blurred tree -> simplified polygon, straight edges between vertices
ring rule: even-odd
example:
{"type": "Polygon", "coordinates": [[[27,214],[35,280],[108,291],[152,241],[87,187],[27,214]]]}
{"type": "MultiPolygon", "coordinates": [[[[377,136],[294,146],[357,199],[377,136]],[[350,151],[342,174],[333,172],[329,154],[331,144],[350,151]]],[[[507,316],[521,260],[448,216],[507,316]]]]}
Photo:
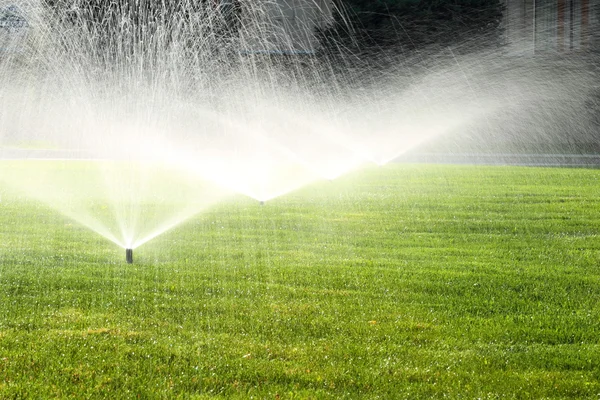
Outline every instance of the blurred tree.
{"type": "Polygon", "coordinates": [[[337,24],[324,36],[331,41],[344,41],[346,45],[362,48],[387,48],[400,47],[405,50],[421,49],[430,46],[445,46],[469,43],[463,50],[468,51],[487,45],[500,43],[502,33],[501,26],[503,7],[502,0],[337,0],[338,8],[337,24]]]}
{"type": "MultiPolygon", "coordinates": [[[[465,48],[478,48],[483,45],[499,43],[501,35],[502,0],[331,0],[337,4],[338,13],[335,26],[322,33],[326,43],[351,47],[354,52],[369,49],[387,49],[400,47],[404,50],[420,49],[429,46],[446,46],[461,43],[469,43],[465,48]]],[[[104,25],[117,26],[122,16],[126,15],[135,23],[143,22],[139,25],[151,25],[168,15],[186,19],[209,3],[223,10],[224,19],[236,20],[230,17],[239,6],[240,0],[48,0],[44,1],[53,8],[59,10],[62,17],[74,16],[85,19],[98,28],[104,25]]]]}

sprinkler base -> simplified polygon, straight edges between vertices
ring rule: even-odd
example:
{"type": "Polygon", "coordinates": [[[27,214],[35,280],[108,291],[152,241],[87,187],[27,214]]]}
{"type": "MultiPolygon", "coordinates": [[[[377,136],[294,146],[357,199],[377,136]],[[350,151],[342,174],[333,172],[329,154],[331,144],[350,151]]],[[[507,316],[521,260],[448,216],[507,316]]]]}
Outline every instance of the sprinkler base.
{"type": "Polygon", "coordinates": [[[132,264],[133,262],[133,249],[126,249],[126,260],[128,264],[132,264]]]}

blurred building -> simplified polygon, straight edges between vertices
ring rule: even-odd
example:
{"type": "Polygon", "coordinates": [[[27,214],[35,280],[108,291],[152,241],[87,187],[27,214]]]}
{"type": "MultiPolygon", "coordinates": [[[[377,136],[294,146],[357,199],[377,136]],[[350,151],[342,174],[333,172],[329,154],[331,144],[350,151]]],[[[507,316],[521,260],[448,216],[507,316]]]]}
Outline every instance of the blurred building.
{"type": "Polygon", "coordinates": [[[542,52],[562,52],[585,51],[598,44],[598,33],[600,29],[599,18],[599,1],[595,0],[505,0],[505,15],[504,20],[505,36],[510,53],[522,54],[542,52]]]}

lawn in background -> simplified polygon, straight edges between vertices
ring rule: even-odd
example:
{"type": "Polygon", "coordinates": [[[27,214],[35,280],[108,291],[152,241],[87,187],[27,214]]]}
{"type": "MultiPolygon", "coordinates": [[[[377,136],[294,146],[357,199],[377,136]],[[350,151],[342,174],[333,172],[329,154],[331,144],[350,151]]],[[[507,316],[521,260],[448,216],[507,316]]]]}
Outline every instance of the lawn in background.
{"type": "Polygon", "coordinates": [[[331,182],[320,182],[261,205],[243,196],[232,198],[135,250],[135,264],[125,265],[123,250],[58,213],[0,186],[0,398],[288,398],[598,398],[600,387],[600,170],[406,165],[393,164],[380,168],[366,168],[331,182]]]}

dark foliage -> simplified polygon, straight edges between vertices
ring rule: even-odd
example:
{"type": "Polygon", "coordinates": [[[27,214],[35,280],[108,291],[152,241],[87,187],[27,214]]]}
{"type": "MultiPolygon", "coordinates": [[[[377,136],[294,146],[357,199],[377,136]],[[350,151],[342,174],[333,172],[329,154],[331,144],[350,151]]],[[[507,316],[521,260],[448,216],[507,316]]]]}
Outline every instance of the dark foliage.
{"type": "Polygon", "coordinates": [[[500,0],[340,0],[336,26],[324,36],[329,47],[342,45],[346,48],[366,50],[389,49],[416,50],[433,47],[455,46],[465,52],[472,51],[488,45],[496,45],[501,39],[501,25],[503,6],[500,0]]]}
{"type": "Polygon", "coordinates": [[[171,44],[182,47],[192,52],[196,50],[195,41],[197,37],[211,37],[212,50],[214,54],[227,50],[228,40],[237,28],[239,6],[239,2],[213,3],[221,18],[212,19],[209,24],[201,23],[204,14],[206,0],[45,0],[49,9],[54,11],[56,20],[67,26],[72,26],[82,30],[87,34],[89,51],[94,51],[96,60],[105,60],[110,64],[114,62],[114,57],[118,57],[138,51],[142,46],[149,55],[153,51],[164,51],[171,44]]]}
{"type": "MultiPolygon", "coordinates": [[[[465,42],[476,42],[478,46],[499,40],[502,14],[502,0],[334,0],[337,5],[337,24],[324,36],[328,42],[363,50],[379,48],[402,47],[409,50],[435,45],[445,46],[465,42]]],[[[135,21],[150,24],[167,16],[177,15],[181,19],[194,12],[206,1],[152,0],[46,0],[47,4],[52,8],[67,12],[60,15],[75,15],[86,19],[94,24],[114,24],[119,17],[125,14],[135,21]]],[[[221,7],[239,7],[240,1],[234,2],[223,2],[221,7]]],[[[230,10],[224,14],[236,14],[230,10]]]]}

